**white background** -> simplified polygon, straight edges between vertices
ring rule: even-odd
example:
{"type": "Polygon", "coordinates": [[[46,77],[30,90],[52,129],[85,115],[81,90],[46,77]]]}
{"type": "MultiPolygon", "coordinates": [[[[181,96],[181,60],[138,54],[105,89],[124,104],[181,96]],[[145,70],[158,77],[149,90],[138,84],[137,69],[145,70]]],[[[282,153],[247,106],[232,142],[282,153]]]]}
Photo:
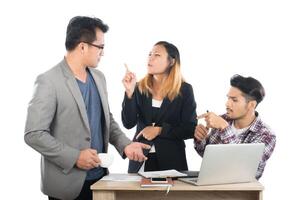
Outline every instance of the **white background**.
{"type": "MultiPolygon", "coordinates": [[[[16,1],[0,2],[0,24],[1,28],[0,57],[1,81],[0,85],[1,101],[0,129],[1,139],[0,175],[1,179],[1,199],[47,199],[40,191],[40,155],[24,143],[23,136],[27,106],[33,91],[33,84],[37,75],[49,69],[60,61],[65,53],[64,42],[67,23],[74,15],[85,15],[99,17],[111,27],[105,38],[105,54],[98,68],[105,73],[107,80],[111,112],[122,127],[120,113],[124,89],[121,80],[125,72],[123,62],[127,63],[132,71],[136,72],[139,79],[145,75],[147,55],[153,44],[160,40],[166,40],[175,44],[181,53],[182,71],[186,80],[193,85],[197,106],[198,115],[208,110],[221,114],[225,111],[224,105],[229,87],[229,80],[232,75],[238,73],[242,75],[255,77],[262,82],[266,90],[266,97],[257,109],[263,118],[272,128],[277,135],[277,143],[274,153],[268,162],[261,180],[265,187],[264,199],[295,199],[299,178],[299,157],[296,146],[299,142],[299,96],[298,81],[299,73],[295,73],[300,65],[300,28],[300,7],[297,1],[281,0],[266,1],[262,0],[242,1],[243,0],[178,1],[172,0],[132,1],[86,1],[16,1]]],[[[192,140],[186,141],[189,169],[198,171],[202,159],[194,152],[192,140]]],[[[128,159],[123,161],[111,145],[108,151],[114,154],[115,160],[110,172],[127,172],[128,159]]],[[[128,137],[132,138],[134,130],[129,131],[122,128],[128,137]]]]}

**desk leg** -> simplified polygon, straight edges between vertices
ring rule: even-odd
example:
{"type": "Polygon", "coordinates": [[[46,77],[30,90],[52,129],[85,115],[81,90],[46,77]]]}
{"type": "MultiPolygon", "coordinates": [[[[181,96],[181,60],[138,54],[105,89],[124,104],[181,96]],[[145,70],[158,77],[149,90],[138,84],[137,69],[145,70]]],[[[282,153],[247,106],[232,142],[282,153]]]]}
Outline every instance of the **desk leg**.
{"type": "Polygon", "coordinates": [[[113,191],[97,191],[97,190],[95,191],[94,189],[93,194],[93,200],[116,200],[116,193],[113,191]]]}
{"type": "Polygon", "coordinates": [[[263,200],[263,191],[259,191],[259,195],[258,193],[259,197],[259,200],[263,200]]]}

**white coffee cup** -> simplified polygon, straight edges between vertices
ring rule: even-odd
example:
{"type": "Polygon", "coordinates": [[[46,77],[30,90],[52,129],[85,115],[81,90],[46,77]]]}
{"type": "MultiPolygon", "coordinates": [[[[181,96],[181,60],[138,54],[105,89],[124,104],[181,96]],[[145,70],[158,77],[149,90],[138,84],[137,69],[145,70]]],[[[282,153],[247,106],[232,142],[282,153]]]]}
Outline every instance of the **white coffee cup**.
{"type": "Polygon", "coordinates": [[[101,161],[100,166],[104,168],[108,168],[113,162],[113,160],[114,158],[112,154],[104,153],[99,153],[98,156],[100,160],[101,161]]]}

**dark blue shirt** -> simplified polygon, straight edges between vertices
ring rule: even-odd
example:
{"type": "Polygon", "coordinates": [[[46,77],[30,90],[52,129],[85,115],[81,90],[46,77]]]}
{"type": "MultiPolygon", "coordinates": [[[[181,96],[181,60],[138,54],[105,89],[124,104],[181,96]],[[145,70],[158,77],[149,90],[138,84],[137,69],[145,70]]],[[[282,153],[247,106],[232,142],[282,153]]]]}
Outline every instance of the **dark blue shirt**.
{"type": "MultiPolygon", "coordinates": [[[[91,134],[91,148],[97,150],[98,153],[103,152],[103,144],[102,121],[102,106],[100,96],[98,92],[98,90],[94,80],[89,70],[87,68],[87,78],[85,83],[77,79],[76,79],[82,95],[86,108],[89,123],[91,134]]],[[[104,172],[103,168],[99,167],[92,169],[88,171],[87,172],[86,180],[90,180],[97,179],[103,176],[104,172]]]]}

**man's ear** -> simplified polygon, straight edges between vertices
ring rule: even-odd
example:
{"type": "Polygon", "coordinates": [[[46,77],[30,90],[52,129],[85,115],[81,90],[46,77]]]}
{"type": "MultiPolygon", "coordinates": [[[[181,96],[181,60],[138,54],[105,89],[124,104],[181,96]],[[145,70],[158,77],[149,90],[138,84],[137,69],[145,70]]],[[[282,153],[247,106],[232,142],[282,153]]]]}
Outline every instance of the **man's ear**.
{"type": "Polygon", "coordinates": [[[251,108],[255,110],[255,109],[257,105],[257,104],[256,100],[252,100],[248,102],[249,109],[250,108],[251,108]]]}
{"type": "Polygon", "coordinates": [[[82,53],[84,50],[84,42],[83,44],[82,42],[78,44],[78,48],[82,53]]]}

